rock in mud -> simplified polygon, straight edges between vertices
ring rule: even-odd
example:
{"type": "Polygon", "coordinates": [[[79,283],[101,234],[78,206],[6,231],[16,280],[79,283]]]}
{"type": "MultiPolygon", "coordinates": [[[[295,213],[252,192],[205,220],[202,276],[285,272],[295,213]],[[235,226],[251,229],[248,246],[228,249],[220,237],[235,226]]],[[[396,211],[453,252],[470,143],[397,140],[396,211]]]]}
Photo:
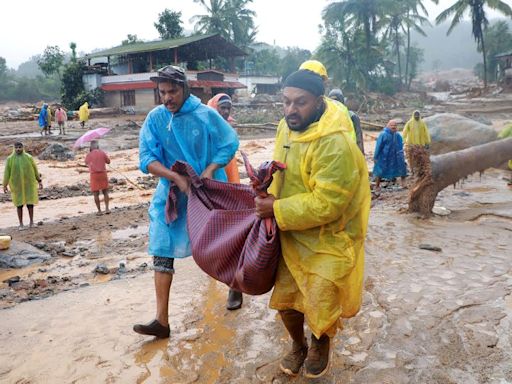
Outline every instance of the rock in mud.
{"type": "Polygon", "coordinates": [[[39,159],[44,160],[52,160],[65,161],[74,159],[75,155],[73,151],[67,147],[59,143],[51,143],[38,157],[39,159]]]}
{"type": "Polygon", "coordinates": [[[9,249],[5,250],[0,250],[0,268],[22,268],[34,264],[43,262],[48,260],[52,257],[47,253],[27,243],[16,241],[12,241],[9,249]]]}
{"type": "Polygon", "coordinates": [[[14,276],[8,279],[3,281],[3,282],[9,284],[7,285],[11,286],[15,283],[19,282],[20,280],[20,276],[14,276]]]}
{"type": "Polygon", "coordinates": [[[441,154],[460,150],[474,146],[484,144],[497,139],[497,134],[495,130],[488,126],[471,119],[452,113],[438,114],[425,118],[424,120],[428,127],[432,139],[431,148],[432,154],[441,154]]]}
{"type": "Polygon", "coordinates": [[[437,252],[442,252],[442,249],[440,247],[429,244],[420,244],[419,247],[420,249],[432,251],[437,252]]]}
{"type": "Polygon", "coordinates": [[[105,264],[101,263],[97,265],[96,266],[94,270],[95,273],[104,274],[109,274],[110,272],[109,268],[105,265],[105,264]]]}

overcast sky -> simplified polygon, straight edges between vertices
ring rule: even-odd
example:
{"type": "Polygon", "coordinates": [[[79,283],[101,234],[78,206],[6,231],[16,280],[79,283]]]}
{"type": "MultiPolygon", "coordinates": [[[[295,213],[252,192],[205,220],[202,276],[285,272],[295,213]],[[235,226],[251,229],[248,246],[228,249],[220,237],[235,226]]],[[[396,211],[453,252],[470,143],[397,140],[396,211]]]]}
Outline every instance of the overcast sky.
{"type": "MultiPolygon", "coordinates": [[[[136,34],[140,39],[153,40],[158,38],[158,33],[152,24],[157,20],[158,14],[166,8],[183,12],[184,28],[191,30],[193,26],[190,20],[192,16],[205,13],[203,9],[192,0],[152,0],[128,2],[121,2],[105,0],[65,1],[6,0],[2,2],[0,17],[0,56],[6,58],[8,67],[16,68],[30,57],[43,52],[47,45],[58,45],[62,50],[69,51],[69,42],[75,42],[79,52],[89,52],[97,48],[108,48],[120,44],[127,34],[136,34]]],[[[256,12],[256,23],[258,27],[257,40],[281,46],[296,46],[312,50],[316,48],[320,41],[318,26],[321,22],[321,11],[331,0],[254,0],[252,7],[256,12]]],[[[431,18],[435,17],[441,10],[454,3],[456,0],[441,0],[438,6],[426,0],[431,18]]],[[[512,6],[512,0],[504,1],[512,6]]]]}

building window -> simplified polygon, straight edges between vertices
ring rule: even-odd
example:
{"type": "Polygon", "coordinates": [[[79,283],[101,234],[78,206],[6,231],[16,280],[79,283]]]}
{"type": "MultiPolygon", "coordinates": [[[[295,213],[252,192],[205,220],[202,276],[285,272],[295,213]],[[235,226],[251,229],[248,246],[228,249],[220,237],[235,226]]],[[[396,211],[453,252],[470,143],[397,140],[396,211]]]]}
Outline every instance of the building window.
{"type": "Polygon", "coordinates": [[[135,100],[135,92],[134,90],[131,90],[127,91],[121,91],[121,106],[134,106],[136,105],[135,100]]]}

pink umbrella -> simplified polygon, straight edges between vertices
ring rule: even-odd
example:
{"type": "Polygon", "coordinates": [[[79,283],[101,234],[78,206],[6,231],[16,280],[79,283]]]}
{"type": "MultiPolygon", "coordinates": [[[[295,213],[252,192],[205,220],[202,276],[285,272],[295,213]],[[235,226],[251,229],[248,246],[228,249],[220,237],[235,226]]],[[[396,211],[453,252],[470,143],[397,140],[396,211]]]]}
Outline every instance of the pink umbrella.
{"type": "Polygon", "coordinates": [[[111,130],[109,129],[111,128],[96,128],[98,129],[91,130],[86,133],[76,140],[73,147],[74,148],[76,149],[84,145],[84,144],[92,141],[102,137],[111,130]]]}

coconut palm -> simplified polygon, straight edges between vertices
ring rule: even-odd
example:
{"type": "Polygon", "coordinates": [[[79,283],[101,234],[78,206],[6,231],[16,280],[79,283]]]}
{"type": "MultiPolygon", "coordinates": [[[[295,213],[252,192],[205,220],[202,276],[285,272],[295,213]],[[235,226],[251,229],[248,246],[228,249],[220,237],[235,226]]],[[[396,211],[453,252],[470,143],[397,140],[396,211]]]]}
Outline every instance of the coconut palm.
{"type": "Polygon", "coordinates": [[[476,41],[478,49],[482,51],[484,70],[484,87],[487,87],[487,63],[486,50],[484,38],[484,31],[487,27],[489,23],[486,14],[485,7],[498,11],[507,16],[512,17],[512,8],[502,0],[457,0],[453,5],[446,9],[437,16],[436,23],[439,24],[452,17],[451,23],[447,33],[448,35],[461,21],[465,13],[469,12],[471,17],[472,25],[472,34],[476,41]]]}
{"type": "Polygon", "coordinates": [[[198,32],[206,34],[213,33],[217,33],[226,38],[229,38],[229,32],[227,23],[225,18],[226,8],[226,0],[209,0],[209,3],[205,0],[195,0],[193,1],[200,4],[206,9],[206,14],[202,15],[195,15],[190,19],[195,22],[194,29],[198,32]]]}

